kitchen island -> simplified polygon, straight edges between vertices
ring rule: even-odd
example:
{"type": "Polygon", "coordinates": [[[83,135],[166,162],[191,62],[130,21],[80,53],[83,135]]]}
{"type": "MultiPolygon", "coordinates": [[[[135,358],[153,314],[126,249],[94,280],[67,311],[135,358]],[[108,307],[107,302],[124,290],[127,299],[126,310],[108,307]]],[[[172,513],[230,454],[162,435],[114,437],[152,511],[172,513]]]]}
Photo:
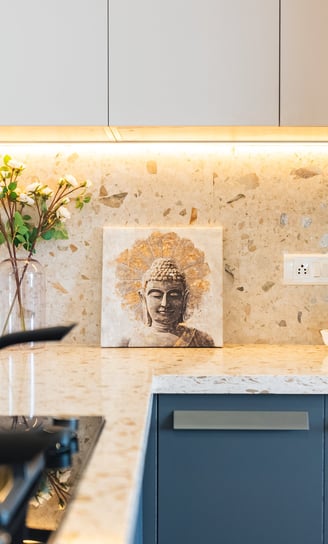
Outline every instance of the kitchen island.
{"type": "Polygon", "coordinates": [[[86,543],[127,544],[131,542],[143,472],[152,394],[156,393],[231,394],[328,394],[328,348],[324,346],[282,345],[250,345],[203,349],[127,348],[103,348],[62,343],[41,346],[31,350],[14,348],[0,351],[0,374],[1,378],[0,415],[20,415],[27,414],[69,416],[104,415],[106,423],[78,489],[77,494],[54,540],[55,544],[86,543]]]}

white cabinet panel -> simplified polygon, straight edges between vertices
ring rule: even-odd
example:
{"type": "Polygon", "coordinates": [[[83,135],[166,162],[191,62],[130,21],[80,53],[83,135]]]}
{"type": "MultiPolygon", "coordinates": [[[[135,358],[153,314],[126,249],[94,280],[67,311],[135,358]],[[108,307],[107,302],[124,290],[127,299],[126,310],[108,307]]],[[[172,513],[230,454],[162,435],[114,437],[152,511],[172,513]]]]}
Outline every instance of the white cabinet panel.
{"type": "Polygon", "coordinates": [[[110,57],[109,80],[109,124],[116,126],[132,125],[139,126],[169,125],[173,126],[194,125],[278,125],[279,65],[279,0],[110,0],[109,21],[109,51],[110,57]]]}
{"type": "Polygon", "coordinates": [[[327,0],[281,0],[281,125],[290,126],[304,125],[315,126],[328,126],[328,4],[327,0]]]}
{"type": "Polygon", "coordinates": [[[108,125],[107,34],[107,0],[0,0],[1,26],[0,39],[1,61],[0,110],[0,125],[108,125]]]}

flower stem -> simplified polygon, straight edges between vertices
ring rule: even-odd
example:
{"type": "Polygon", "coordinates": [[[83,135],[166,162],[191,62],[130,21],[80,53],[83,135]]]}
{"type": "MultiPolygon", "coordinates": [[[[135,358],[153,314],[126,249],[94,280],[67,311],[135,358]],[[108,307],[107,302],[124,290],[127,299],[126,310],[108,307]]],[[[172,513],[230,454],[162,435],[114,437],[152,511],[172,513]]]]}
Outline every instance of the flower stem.
{"type": "Polygon", "coordinates": [[[19,275],[19,269],[16,256],[10,260],[15,280],[16,288],[15,293],[11,302],[9,310],[5,321],[2,330],[1,335],[5,334],[7,329],[10,317],[11,316],[15,306],[16,300],[18,300],[19,312],[19,317],[21,326],[21,330],[26,330],[26,326],[25,319],[23,303],[22,298],[21,287],[27,268],[29,264],[29,260],[27,259],[20,277],[19,275]]]}

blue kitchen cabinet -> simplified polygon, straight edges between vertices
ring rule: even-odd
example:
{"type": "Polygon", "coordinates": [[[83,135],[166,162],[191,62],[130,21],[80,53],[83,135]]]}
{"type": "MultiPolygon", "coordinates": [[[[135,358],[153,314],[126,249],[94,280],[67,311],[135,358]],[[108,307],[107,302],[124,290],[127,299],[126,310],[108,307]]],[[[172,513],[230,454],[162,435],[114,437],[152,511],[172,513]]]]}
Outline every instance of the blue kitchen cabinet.
{"type": "Polygon", "coordinates": [[[158,450],[151,469],[157,476],[156,482],[144,489],[144,496],[152,497],[157,513],[144,511],[145,542],[164,544],[182,543],[195,544],[238,544],[242,543],[261,544],[324,544],[324,496],[328,490],[324,486],[324,467],[325,435],[324,431],[325,397],[321,395],[234,395],[159,395],[156,400],[158,412],[157,429],[153,428],[152,439],[158,450]],[[157,533],[152,532],[155,518],[157,533]]]}

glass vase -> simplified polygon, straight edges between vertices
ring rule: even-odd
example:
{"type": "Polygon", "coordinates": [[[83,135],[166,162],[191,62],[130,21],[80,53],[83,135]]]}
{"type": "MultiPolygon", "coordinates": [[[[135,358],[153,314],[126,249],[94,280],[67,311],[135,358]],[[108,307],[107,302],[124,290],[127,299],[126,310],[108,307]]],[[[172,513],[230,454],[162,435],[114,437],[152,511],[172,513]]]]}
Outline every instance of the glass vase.
{"type": "Polygon", "coordinates": [[[32,330],[45,326],[45,274],[44,269],[40,262],[33,258],[18,258],[16,259],[6,259],[0,262],[0,335],[25,330],[32,330]]]}

